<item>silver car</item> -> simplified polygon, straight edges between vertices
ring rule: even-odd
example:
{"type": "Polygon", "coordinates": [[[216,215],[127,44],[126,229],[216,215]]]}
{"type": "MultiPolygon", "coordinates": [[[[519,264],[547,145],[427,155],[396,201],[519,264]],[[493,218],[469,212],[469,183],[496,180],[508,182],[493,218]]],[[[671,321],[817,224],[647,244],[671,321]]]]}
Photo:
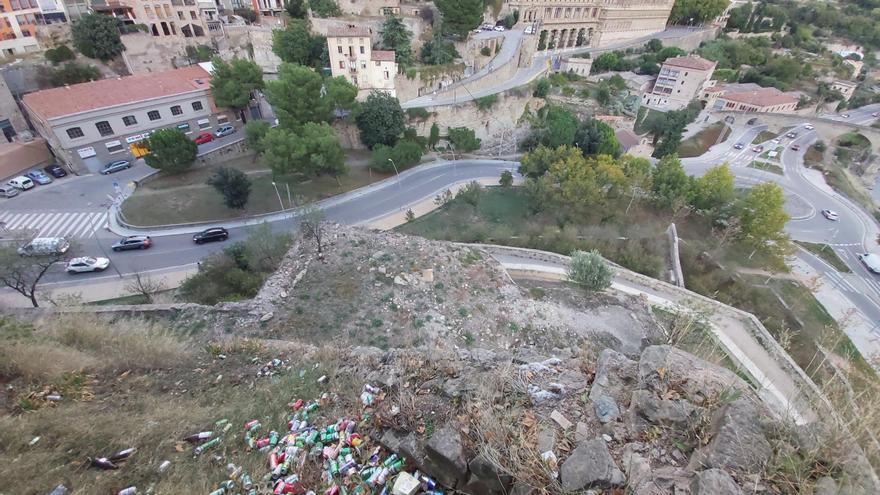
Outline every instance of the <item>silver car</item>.
{"type": "Polygon", "coordinates": [[[131,163],[127,160],[120,160],[109,163],[99,172],[103,175],[105,175],[116,172],[126,169],[131,168],[131,163]]]}

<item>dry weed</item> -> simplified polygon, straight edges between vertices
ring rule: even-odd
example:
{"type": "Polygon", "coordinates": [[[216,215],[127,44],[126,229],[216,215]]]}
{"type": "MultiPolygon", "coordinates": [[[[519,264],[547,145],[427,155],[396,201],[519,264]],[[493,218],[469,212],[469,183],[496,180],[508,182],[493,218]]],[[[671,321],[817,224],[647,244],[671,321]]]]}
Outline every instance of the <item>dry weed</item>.
{"type": "Polygon", "coordinates": [[[21,342],[4,342],[0,343],[0,375],[22,378],[29,383],[51,381],[59,379],[63,374],[88,369],[92,369],[98,365],[100,359],[81,351],[61,346],[56,343],[27,341],[21,342]]]}

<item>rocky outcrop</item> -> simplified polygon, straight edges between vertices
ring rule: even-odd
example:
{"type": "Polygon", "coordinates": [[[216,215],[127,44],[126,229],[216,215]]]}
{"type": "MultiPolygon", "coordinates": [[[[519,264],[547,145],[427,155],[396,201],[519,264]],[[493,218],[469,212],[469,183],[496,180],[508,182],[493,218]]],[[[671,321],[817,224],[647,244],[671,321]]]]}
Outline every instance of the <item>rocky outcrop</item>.
{"type": "Polygon", "coordinates": [[[719,469],[709,469],[700,472],[695,476],[690,485],[691,495],[742,495],[742,491],[729,474],[719,469]]]}
{"type": "Polygon", "coordinates": [[[724,393],[750,390],[748,384],[731,371],[704,361],[680,349],[667,345],[645,347],[638,364],[638,375],[641,388],[651,389],[664,392],[673,386],[682,392],[685,398],[696,405],[702,404],[708,399],[717,397],[724,393]]]}
{"type": "Polygon", "coordinates": [[[427,455],[425,469],[429,470],[438,480],[446,486],[454,488],[467,480],[468,466],[460,432],[454,425],[448,424],[438,430],[432,435],[425,448],[427,455]]]}
{"type": "Polygon", "coordinates": [[[693,468],[717,468],[745,472],[759,472],[764,468],[772,453],[772,448],[766,436],[767,434],[762,417],[767,418],[766,408],[759,406],[751,399],[740,398],[722,407],[715,417],[712,428],[714,433],[709,444],[695,453],[690,461],[693,468]]]}
{"type": "Polygon", "coordinates": [[[560,471],[563,489],[568,492],[578,491],[587,488],[597,487],[601,488],[616,486],[623,486],[625,478],[612,457],[605,442],[602,438],[596,438],[580,445],[572,452],[562,465],[560,471]]]}
{"type": "Polygon", "coordinates": [[[620,415],[619,402],[626,400],[626,391],[631,389],[638,380],[638,366],[636,362],[629,359],[622,354],[611,349],[605,349],[600,353],[597,364],[596,375],[590,391],[590,398],[593,403],[596,414],[600,422],[607,423],[616,420],[620,415]]]}

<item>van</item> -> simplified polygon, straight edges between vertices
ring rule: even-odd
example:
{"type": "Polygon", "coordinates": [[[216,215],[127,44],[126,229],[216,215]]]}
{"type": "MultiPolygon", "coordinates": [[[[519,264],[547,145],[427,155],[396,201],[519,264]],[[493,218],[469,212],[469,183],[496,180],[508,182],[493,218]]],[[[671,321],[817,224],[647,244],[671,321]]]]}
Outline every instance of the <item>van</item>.
{"type": "Polygon", "coordinates": [[[16,196],[19,194],[19,190],[15,187],[9,184],[0,184],[0,197],[11,198],[16,196]]]}
{"type": "Polygon", "coordinates": [[[876,274],[880,274],[880,255],[875,254],[871,253],[865,253],[857,255],[859,259],[865,266],[868,270],[876,274]]]}
{"type": "Polygon", "coordinates": [[[58,237],[48,237],[46,238],[35,238],[25,245],[18,248],[17,252],[22,256],[41,256],[58,255],[66,253],[70,249],[70,244],[66,239],[58,237]]]}
{"type": "Polygon", "coordinates": [[[21,190],[27,190],[33,188],[35,185],[33,181],[29,178],[24,176],[18,176],[8,181],[8,184],[12,186],[21,190]]]}

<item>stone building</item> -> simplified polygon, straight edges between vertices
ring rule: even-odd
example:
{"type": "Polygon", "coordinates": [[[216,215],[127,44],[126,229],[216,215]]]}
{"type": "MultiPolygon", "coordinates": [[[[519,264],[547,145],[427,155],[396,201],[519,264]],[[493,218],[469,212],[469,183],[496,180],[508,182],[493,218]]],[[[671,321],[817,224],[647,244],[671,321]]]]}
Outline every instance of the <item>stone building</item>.
{"type": "Polygon", "coordinates": [[[663,110],[676,110],[686,107],[691,101],[700,97],[711,79],[716,63],[697,56],[684,56],[667,59],[663,64],[651,91],[643,94],[643,105],[663,110]]]}
{"type": "Polygon", "coordinates": [[[792,113],[796,110],[799,99],[798,95],[792,92],[786,93],[772,87],[765,88],[753,83],[744,83],[740,84],[729,84],[712,86],[704,90],[702,94],[707,103],[707,108],[717,111],[723,111],[792,113]]]}
{"type": "Polygon", "coordinates": [[[40,48],[35,34],[38,21],[42,22],[42,17],[37,0],[0,0],[0,55],[7,56],[29,52],[39,51],[40,48]]]}
{"type": "Polygon", "coordinates": [[[510,11],[519,10],[521,23],[533,26],[535,32],[539,34],[539,50],[549,49],[568,48],[578,46],[593,46],[643,37],[664,30],[674,1],[666,0],[511,0],[509,6],[510,11]]]}
{"type": "Polygon", "coordinates": [[[155,37],[176,37],[191,38],[207,37],[208,25],[200,14],[201,6],[196,0],[105,0],[101,2],[96,2],[91,6],[94,11],[104,13],[120,19],[125,24],[142,24],[146,25],[150,34],[155,37]]]}
{"type": "Polygon", "coordinates": [[[833,90],[839,91],[843,97],[844,101],[849,101],[853,95],[858,86],[858,83],[850,81],[839,80],[835,80],[830,83],[830,88],[833,90]]]}
{"type": "Polygon", "coordinates": [[[142,144],[152,131],[162,128],[177,128],[193,139],[201,132],[210,132],[219,125],[229,122],[234,116],[216,107],[210,94],[210,74],[202,67],[194,66],[169,71],[94,81],[30,93],[23,97],[22,105],[37,133],[44,138],[60,160],[83,173],[94,172],[110,161],[124,159],[132,160],[149,152],[142,144]]]}
{"type": "Polygon", "coordinates": [[[359,89],[358,99],[363,99],[373,90],[382,91],[396,96],[394,80],[397,73],[397,68],[394,51],[372,50],[372,30],[364,26],[348,25],[343,27],[330,29],[327,34],[327,40],[331,72],[334,77],[341,76],[345,78],[359,89]]]}

